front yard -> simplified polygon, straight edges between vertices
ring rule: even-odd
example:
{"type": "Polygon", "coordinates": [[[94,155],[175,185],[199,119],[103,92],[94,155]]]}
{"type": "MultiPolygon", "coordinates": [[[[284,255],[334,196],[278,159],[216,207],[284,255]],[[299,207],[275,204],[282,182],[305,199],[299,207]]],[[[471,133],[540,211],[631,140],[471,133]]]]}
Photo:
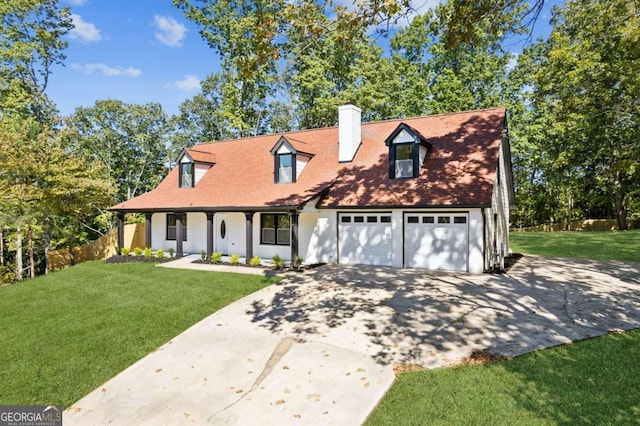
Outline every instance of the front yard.
{"type": "Polygon", "coordinates": [[[59,404],[67,407],[104,382],[200,320],[235,300],[273,283],[275,279],[259,276],[192,271],[157,268],[152,264],[132,264],[108,265],[101,261],[83,263],[69,269],[21,283],[0,288],[0,358],[2,365],[0,372],[0,404],[59,404]]]}

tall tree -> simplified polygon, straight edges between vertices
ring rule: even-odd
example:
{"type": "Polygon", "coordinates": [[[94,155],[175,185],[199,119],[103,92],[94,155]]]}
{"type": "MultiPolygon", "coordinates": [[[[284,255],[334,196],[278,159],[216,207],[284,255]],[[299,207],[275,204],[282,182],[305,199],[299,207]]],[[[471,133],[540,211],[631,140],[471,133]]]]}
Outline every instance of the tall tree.
{"type": "Polygon", "coordinates": [[[599,199],[598,194],[607,194],[614,209],[619,229],[626,229],[629,203],[637,196],[640,180],[640,82],[636,75],[640,65],[640,11],[636,2],[628,0],[611,0],[599,2],[586,0],[567,1],[564,9],[555,9],[553,30],[545,47],[546,62],[535,73],[537,96],[551,99],[553,103],[554,136],[549,139],[555,156],[555,167],[569,171],[583,185],[582,189],[591,189],[590,200],[599,199]]]}
{"type": "Polygon", "coordinates": [[[65,58],[64,49],[68,46],[64,36],[72,27],[69,7],[59,8],[57,0],[4,0],[0,6],[0,115],[33,116],[41,124],[52,120],[55,113],[55,105],[44,95],[54,66],[62,64],[65,58]]]}
{"type": "Polygon", "coordinates": [[[91,160],[97,160],[105,166],[104,179],[116,186],[116,201],[124,201],[152,189],[157,185],[166,172],[166,139],[168,132],[167,118],[160,105],[156,103],[142,105],[128,104],[115,100],[99,100],[91,107],[78,107],[73,114],[65,120],[65,126],[61,131],[61,136],[67,140],[75,153],[91,160]]]}

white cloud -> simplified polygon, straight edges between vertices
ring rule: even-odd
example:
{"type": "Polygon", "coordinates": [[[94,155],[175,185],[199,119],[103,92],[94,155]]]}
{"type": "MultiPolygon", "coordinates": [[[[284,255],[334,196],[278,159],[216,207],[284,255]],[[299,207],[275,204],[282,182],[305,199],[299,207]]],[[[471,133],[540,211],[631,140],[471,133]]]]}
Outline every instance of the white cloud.
{"type": "Polygon", "coordinates": [[[200,81],[198,77],[194,75],[184,75],[184,79],[174,82],[174,86],[182,90],[188,91],[192,91],[200,89],[200,81]]]}
{"type": "Polygon", "coordinates": [[[93,23],[83,21],[82,17],[77,14],[71,14],[72,22],[75,27],[69,31],[70,38],[79,40],[86,43],[91,42],[96,42],[102,39],[100,32],[93,23]]]}
{"type": "Polygon", "coordinates": [[[155,36],[161,43],[171,47],[180,47],[187,31],[187,29],[183,24],[179,23],[173,18],[159,15],[155,15],[155,24],[158,30],[155,32],[155,36]]]}
{"type": "Polygon", "coordinates": [[[109,77],[123,76],[130,77],[137,77],[143,73],[140,69],[130,67],[126,68],[120,66],[112,67],[102,63],[93,63],[85,64],[71,63],[71,69],[77,70],[85,73],[90,74],[96,71],[101,72],[104,76],[109,77]]]}

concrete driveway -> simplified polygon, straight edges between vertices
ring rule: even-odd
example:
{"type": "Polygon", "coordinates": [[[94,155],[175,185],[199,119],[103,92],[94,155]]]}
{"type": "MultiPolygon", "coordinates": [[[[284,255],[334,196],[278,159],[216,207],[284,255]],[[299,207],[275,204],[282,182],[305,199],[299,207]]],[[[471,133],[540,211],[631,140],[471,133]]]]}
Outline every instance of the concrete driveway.
{"type": "Polygon", "coordinates": [[[476,276],[384,268],[329,265],[293,276],[232,304],[199,323],[104,384],[64,412],[64,424],[338,424],[361,424],[394,381],[393,366],[417,365],[432,368],[459,363],[476,348],[510,356],[614,331],[640,327],[640,264],[557,259],[528,256],[520,260],[508,274],[476,276]]]}

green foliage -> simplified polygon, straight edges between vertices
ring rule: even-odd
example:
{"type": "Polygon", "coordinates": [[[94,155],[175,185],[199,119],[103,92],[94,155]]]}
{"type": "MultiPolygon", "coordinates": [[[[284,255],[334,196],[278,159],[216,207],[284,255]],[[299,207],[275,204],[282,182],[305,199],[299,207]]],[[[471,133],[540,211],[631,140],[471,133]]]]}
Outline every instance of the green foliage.
{"type": "Polygon", "coordinates": [[[155,254],[156,258],[161,259],[163,259],[165,254],[165,253],[164,249],[158,249],[155,254]]]}
{"type": "Polygon", "coordinates": [[[17,281],[17,277],[15,271],[15,265],[11,264],[7,265],[0,266],[0,284],[9,284],[17,281]]]}
{"type": "Polygon", "coordinates": [[[206,250],[201,250],[200,253],[200,257],[202,261],[206,260],[207,257],[206,250]]]}
{"type": "Polygon", "coordinates": [[[300,269],[304,260],[301,256],[296,256],[294,264],[295,268],[300,269]]]}
{"type": "Polygon", "coordinates": [[[235,265],[236,265],[239,263],[240,257],[238,254],[232,254],[230,257],[230,264],[235,265]]]}
{"type": "Polygon", "coordinates": [[[62,65],[66,57],[64,51],[68,45],[65,36],[73,27],[69,6],[60,8],[57,0],[36,0],[32,1],[14,0],[4,0],[0,9],[0,117],[31,117],[41,125],[52,124],[56,113],[55,107],[45,95],[53,65],[62,65]]]}
{"type": "Polygon", "coordinates": [[[214,264],[219,264],[221,261],[222,257],[222,253],[220,252],[215,252],[211,254],[211,262],[214,264]]]}
{"type": "Polygon", "coordinates": [[[126,247],[122,247],[120,250],[120,255],[124,256],[128,256],[130,253],[130,249],[126,247]]]}
{"type": "Polygon", "coordinates": [[[117,100],[99,100],[91,107],[78,107],[73,114],[65,120],[65,126],[61,131],[61,137],[68,141],[76,154],[90,161],[99,161],[104,165],[103,178],[112,184],[116,189],[116,201],[123,201],[155,188],[166,171],[165,164],[168,160],[165,146],[168,133],[167,117],[158,103],[150,103],[143,105],[127,104],[117,100]]]}
{"type": "Polygon", "coordinates": [[[135,256],[138,257],[142,256],[143,252],[143,249],[139,247],[135,247],[133,251],[135,256]]]}
{"type": "Polygon", "coordinates": [[[143,249],[143,254],[145,258],[150,259],[153,257],[153,252],[152,248],[147,247],[143,249]]]}
{"type": "Polygon", "coordinates": [[[250,259],[250,265],[253,266],[260,266],[262,261],[261,257],[257,256],[256,256],[250,259]]]}
{"type": "Polygon", "coordinates": [[[283,269],[284,267],[284,262],[282,258],[278,255],[277,254],[273,256],[272,259],[274,266],[275,269],[283,269]]]}
{"type": "Polygon", "coordinates": [[[175,249],[172,247],[171,246],[168,250],[169,252],[170,258],[173,258],[174,256],[175,249]]]}

